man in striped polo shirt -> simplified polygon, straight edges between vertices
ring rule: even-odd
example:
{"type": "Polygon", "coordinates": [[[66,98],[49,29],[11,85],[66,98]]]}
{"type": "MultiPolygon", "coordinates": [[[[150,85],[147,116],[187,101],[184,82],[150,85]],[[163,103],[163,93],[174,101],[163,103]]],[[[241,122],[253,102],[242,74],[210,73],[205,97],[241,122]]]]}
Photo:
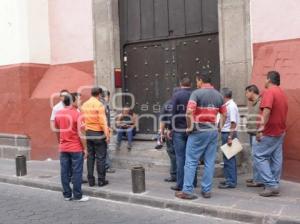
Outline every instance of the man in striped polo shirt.
{"type": "Polygon", "coordinates": [[[204,73],[197,75],[197,85],[198,89],[193,92],[190,98],[187,109],[187,131],[189,134],[186,150],[186,157],[184,173],[184,183],[182,191],[175,193],[175,196],[182,199],[195,199],[198,197],[193,194],[194,188],[193,183],[199,159],[204,157],[204,173],[201,181],[202,195],[205,198],[210,198],[211,196],[212,183],[214,174],[216,153],[217,152],[218,138],[217,118],[217,114],[221,113],[221,118],[220,122],[222,127],[224,122],[226,114],[226,107],[222,96],[211,84],[211,75],[207,73],[204,73]]]}

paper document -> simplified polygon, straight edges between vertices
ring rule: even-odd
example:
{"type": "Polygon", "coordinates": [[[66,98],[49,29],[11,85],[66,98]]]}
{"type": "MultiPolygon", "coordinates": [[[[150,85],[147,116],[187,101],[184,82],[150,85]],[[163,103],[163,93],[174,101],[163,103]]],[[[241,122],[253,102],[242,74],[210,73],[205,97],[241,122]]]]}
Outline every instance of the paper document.
{"type": "Polygon", "coordinates": [[[228,160],[232,158],[232,157],[236,155],[243,150],[243,148],[240,142],[237,138],[236,138],[232,140],[232,145],[230,146],[229,147],[227,143],[221,146],[221,149],[224,154],[228,160]]]}

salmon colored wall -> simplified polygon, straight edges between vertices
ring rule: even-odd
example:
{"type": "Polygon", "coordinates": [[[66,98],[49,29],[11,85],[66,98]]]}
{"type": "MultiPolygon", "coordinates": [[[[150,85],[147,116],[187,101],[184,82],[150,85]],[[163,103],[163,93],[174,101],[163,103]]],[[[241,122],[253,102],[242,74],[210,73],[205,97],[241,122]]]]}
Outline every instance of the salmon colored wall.
{"type": "Polygon", "coordinates": [[[57,159],[58,155],[57,143],[55,135],[50,131],[49,122],[51,112],[50,101],[50,96],[54,93],[62,89],[68,89],[71,91],[77,91],[80,86],[93,85],[94,81],[93,68],[93,61],[71,64],[57,65],[53,66],[36,64],[18,64],[10,66],[0,66],[0,107],[2,108],[0,111],[0,132],[24,134],[28,135],[32,141],[32,159],[37,160],[43,160],[48,158],[57,159]]]}
{"type": "Polygon", "coordinates": [[[254,44],[254,60],[252,82],[258,85],[262,90],[266,77],[266,73],[271,70],[276,70],[280,72],[282,81],[281,87],[284,89],[288,97],[289,108],[287,124],[287,133],[284,146],[284,178],[291,180],[300,181],[300,140],[299,136],[300,128],[300,98],[299,100],[300,92],[300,39],[296,39],[292,40],[278,41],[254,44]]]}

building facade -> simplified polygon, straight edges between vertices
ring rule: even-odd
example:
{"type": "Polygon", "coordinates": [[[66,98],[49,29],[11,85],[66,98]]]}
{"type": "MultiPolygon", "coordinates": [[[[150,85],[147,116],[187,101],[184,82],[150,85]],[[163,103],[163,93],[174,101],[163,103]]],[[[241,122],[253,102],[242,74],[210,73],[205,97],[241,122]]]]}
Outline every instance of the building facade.
{"type": "MultiPolygon", "coordinates": [[[[0,4],[1,51],[0,64],[0,89],[2,110],[0,114],[1,132],[28,134],[32,139],[33,159],[57,158],[55,137],[49,129],[49,119],[51,108],[49,102],[50,96],[61,89],[77,90],[82,86],[87,86],[95,83],[104,86],[114,92],[132,92],[141,95],[137,105],[145,104],[152,108],[156,103],[161,104],[156,98],[169,98],[172,87],[177,85],[179,77],[185,74],[189,76],[194,72],[201,72],[201,68],[211,70],[216,76],[215,83],[217,87],[228,87],[233,89],[235,99],[241,107],[248,105],[244,96],[244,88],[250,83],[256,83],[262,90],[266,72],[270,70],[278,70],[282,75],[282,87],[286,90],[289,100],[288,128],[285,145],[285,171],[284,175],[287,179],[300,180],[298,172],[300,165],[300,150],[296,134],[300,127],[298,116],[300,107],[297,97],[299,89],[299,75],[300,35],[298,14],[300,7],[298,0],[263,0],[259,1],[241,0],[200,0],[194,1],[172,0],[23,0],[3,0],[0,4]],[[115,85],[115,69],[122,69],[122,89],[115,85]],[[206,31],[207,20],[216,22],[213,30],[206,31]],[[149,81],[142,87],[134,85],[149,77],[149,81]],[[210,60],[205,57],[208,53],[218,57],[210,60]],[[170,11],[162,11],[167,4],[170,11]],[[193,48],[197,45],[201,45],[198,51],[193,48]],[[188,51],[188,45],[193,45],[188,51]],[[136,22],[133,26],[130,21],[136,22]],[[207,48],[210,42],[212,47],[207,48]],[[138,80],[142,75],[144,79],[138,80]]],[[[151,128],[144,128],[143,133],[151,132],[151,128]]]]}
{"type": "MultiPolygon", "coordinates": [[[[61,89],[68,89],[76,92],[80,86],[90,85],[94,83],[93,42],[93,31],[92,2],[88,0],[78,0],[74,1],[68,0],[2,0],[0,4],[0,20],[1,40],[0,47],[1,51],[0,62],[0,99],[1,109],[0,114],[1,132],[8,133],[15,133],[28,135],[31,139],[32,152],[31,154],[33,159],[57,158],[57,147],[55,135],[51,132],[49,124],[49,117],[51,113],[52,95],[61,89]]],[[[56,97],[52,103],[58,102],[56,97]]]]}

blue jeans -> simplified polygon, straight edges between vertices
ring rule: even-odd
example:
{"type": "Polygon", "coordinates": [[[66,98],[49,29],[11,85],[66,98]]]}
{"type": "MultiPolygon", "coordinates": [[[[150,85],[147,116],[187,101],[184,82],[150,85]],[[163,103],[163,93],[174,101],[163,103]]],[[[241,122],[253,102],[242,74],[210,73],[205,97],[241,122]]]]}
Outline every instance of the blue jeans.
{"type": "MultiPolygon", "coordinates": [[[[184,132],[175,132],[174,130],[172,140],[173,138],[173,145],[175,152],[176,157],[177,175],[177,187],[182,189],[183,187],[184,177],[185,169],[184,168],[186,160],[186,148],[188,139],[188,135],[184,132]]],[[[194,186],[198,185],[197,184],[197,171],[194,175],[194,186]]]]}
{"type": "Polygon", "coordinates": [[[253,174],[253,179],[255,183],[262,183],[262,181],[260,177],[259,178],[259,173],[255,165],[254,160],[255,151],[253,145],[254,142],[256,142],[256,135],[250,134],[249,135],[250,140],[250,144],[252,151],[252,164],[253,172],[252,170],[253,174]]]}
{"type": "Polygon", "coordinates": [[[188,138],[186,154],[186,161],[184,169],[185,174],[184,181],[183,192],[189,194],[193,193],[194,189],[193,183],[195,176],[195,174],[198,164],[200,158],[204,158],[204,173],[201,182],[202,192],[210,192],[212,188],[212,185],[215,167],[215,163],[218,141],[218,130],[208,130],[206,131],[197,131],[190,134],[188,138]]]}
{"type": "Polygon", "coordinates": [[[167,151],[170,161],[170,177],[175,179],[177,178],[176,173],[177,175],[177,170],[176,157],[174,147],[172,141],[172,140],[167,139],[166,141],[167,151]]]}
{"type": "Polygon", "coordinates": [[[184,170],[186,151],[186,145],[188,137],[188,136],[186,133],[182,132],[175,132],[174,130],[172,140],[173,138],[173,145],[175,152],[176,157],[177,173],[177,187],[181,188],[181,190],[183,186],[184,174],[184,170]]]}
{"type": "MultiPolygon", "coordinates": [[[[236,156],[235,156],[228,160],[226,157],[226,156],[223,155],[224,167],[224,175],[226,183],[232,187],[236,187],[237,183],[237,167],[236,156]]],[[[226,144],[230,133],[228,132],[223,132],[221,133],[222,141],[222,145],[226,144]]],[[[237,134],[235,132],[232,139],[237,138],[237,134]]]]}
{"type": "Polygon", "coordinates": [[[128,140],[128,144],[131,145],[133,140],[134,135],[135,137],[136,131],[134,128],[124,129],[119,129],[121,128],[117,129],[117,144],[121,144],[122,138],[127,135],[128,140]]]}
{"type": "Polygon", "coordinates": [[[74,153],[65,152],[61,152],[60,154],[61,176],[61,181],[63,189],[63,196],[66,198],[71,198],[73,194],[74,199],[78,200],[82,198],[82,192],[81,187],[82,183],[83,165],[83,154],[82,152],[74,153]],[[71,180],[73,185],[73,190],[71,189],[70,184],[71,180]],[[72,176],[70,176],[70,173],[72,173],[72,176]]]}
{"type": "Polygon", "coordinates": [[[276,137],[267,136],[263,136],[260,142],[253,142],[253,147],[255,152],[254,159],[255,165],[265,186],[275,188],[279,187],[279,184],[282,170],[283,154],[282,150],[285,133],[280,136],[276,137]]]}

